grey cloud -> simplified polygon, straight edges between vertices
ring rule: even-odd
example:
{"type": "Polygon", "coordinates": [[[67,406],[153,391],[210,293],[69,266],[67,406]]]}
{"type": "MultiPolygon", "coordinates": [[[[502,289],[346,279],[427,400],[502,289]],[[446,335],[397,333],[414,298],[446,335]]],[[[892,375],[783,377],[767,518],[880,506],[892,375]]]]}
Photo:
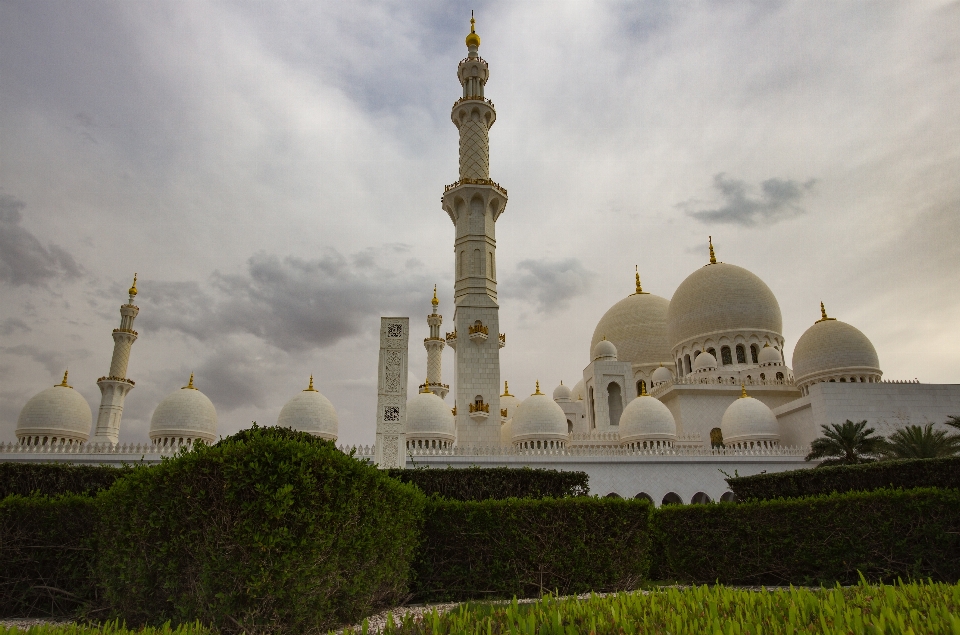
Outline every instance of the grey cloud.
{"type": "Polygon", "coordinates": [[[815,183],[814,178],[804,182],[774,178],[765,180],[759,184],[759,195],[752,195],[750,186],[744,181],[726,177],[725,173],[719,173],[714,176],[714,188],[719,191],[724,204],[714,209],[692,210],[697,201],[689,201],[679,206],[687,210],[688,215],[704,223],[715,222],[753,226],[761,224],[770,225],[803,214],[805,210],[799,206],[799,202],[813,187],[815,183]]]}
{"type": "Polygon", "coordinates": [[[524,260],[518,263],[516,275],[510,277],[511,282],[504,287],[503,296],[508,297],[534,299],[537,312],[546,314],[566,309],[574,298],[587,292],[596,274],[586,269],[577,258],[568,258],[560,260],[543,259],[535,260],[524,260]]]}
{"type": "Polygon", "coordinates": [[[8,194],[0,194],[0,280],[17,286],[27,285],[38,286],[50,279],[58,277],[69,279],[79,277],[82,271],[72,256],[59,246],[52,244],[46,247],[31,233],[20,226],[25,203],[8,194]]]}
{"type": "Polygon", "coordinates": [[[24,321],[17,318],[8,318],[0,322],[0,335],[5,336],[9,336],[18,331],[29,332],[32,330],[24,321]]]}
{"type": "Polygon", "coordinates": [[[60,351],[50,351],[26,344],[0,348],[3,353],[28,357],[40,364],[53,376],[59,376],[67,367],[67,359],[80,359],[88,357],[92,354],[90,350],[82,349],[71,351],[66,355],[60,351]]]}

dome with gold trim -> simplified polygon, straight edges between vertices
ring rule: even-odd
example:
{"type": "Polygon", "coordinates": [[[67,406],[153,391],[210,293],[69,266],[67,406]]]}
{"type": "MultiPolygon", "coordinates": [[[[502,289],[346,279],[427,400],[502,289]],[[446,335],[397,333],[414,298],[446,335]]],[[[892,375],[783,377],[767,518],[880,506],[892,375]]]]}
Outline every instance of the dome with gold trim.
{"type": "Polygon", "coordinates": [[[306,432],[312,435],[332,441],[337,441],[339,424],[337,413],[331,402],[322,394],[314,388],[313,376],[311,374],[308,387],[287,402],[281,409],[276,426],[306,432]]]}
{"type": "Polygon", "coordinates": [[[92,411],[85,398],[67,383],[69,373],[65,372],[61,383],[42,391],[30,399],[22,409],[19,415],[15,434],[21,444],[28,445],[67,445],[86,442],[89,438],[92,427],[92,411]]]}
{"type": "Polygon", "coordinates": [[[190,444],[199,439],[209,444],[216,439],[217,421],[216,409],[210,400],[193,385],[194,377],[191,372],[188,384],[165,397],[157,406],[151,418],[149,437],[156,445],[171,446],[190,444]]]}

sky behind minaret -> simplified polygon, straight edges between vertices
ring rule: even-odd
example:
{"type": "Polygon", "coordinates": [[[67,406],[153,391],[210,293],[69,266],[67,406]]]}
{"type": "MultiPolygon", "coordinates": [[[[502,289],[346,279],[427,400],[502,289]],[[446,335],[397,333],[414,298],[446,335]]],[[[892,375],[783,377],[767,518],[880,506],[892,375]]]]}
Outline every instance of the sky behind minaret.
{"type": "MultiPolygon", "coordinates": [[[[712,234],[718,259],[751,269],[771,287],[782,308],[788,361],[798,337],[818,318],[821,299],[830,315],[859,327],[876,345],[885,378],[960,383],[960,2],[826,3],[524,2],[279,2],[3,0],[0,17],[0,440],[12,441],[18,413],[30,396],[60,381],[65,367],[95,413],[100,399],[95,380],[109,371],[113,330],[135,271],[140,292],[129,376],[138,383],[126,400],[121,441],[146,440],[150,415],[162,397],[186,383],[189,373],[217,407],[222,435],[256,422],[274,424],[282,404],[306,387],[310,373],[338,410],[342,442],[373,442],[379,316],[411,317],[410,389],[426,375],[426,321],[435,282],[446,327],[452,330],[453,227],[438,203],[444,185],[457,179],[457,132],[448,115],[461,90],[455,74],[473,8],[491,76],[485,91],[499,113],[491,134],[491,177],[509,190],[510,201],[497,226],[503,376],[519,396],[580,379],[595,325],[606,309],[633,291],[636,264],[646,291],[669,298],[683,278],[708,261],[707,236],[712,234]]],[[[453,384],[453,351],[444,351],[444,380],[453,384]]]]}

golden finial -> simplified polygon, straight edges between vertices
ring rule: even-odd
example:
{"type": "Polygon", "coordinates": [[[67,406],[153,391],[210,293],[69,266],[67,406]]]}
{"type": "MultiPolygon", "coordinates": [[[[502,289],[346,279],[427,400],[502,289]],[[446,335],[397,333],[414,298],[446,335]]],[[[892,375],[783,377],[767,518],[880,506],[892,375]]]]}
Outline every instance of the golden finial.
{"type": "Polygon", "coordinates": [[[137,294],[136,281],[137,283],[137,273],[135,273],[132,286],[131,287],[128,291],[129,296],[136,296],[137,294]]]}
{"type": "Polygon", "coordinates": [[[62,382],[56,386],[61,387],[73,388],[71,387],[73,386],[68,385],[67,381],[68,379],[68,370],[65,370],[65,371],[62,382]]]}
{"type": "Polygon", "coordinates": [[[193,383],[194,379],[194,373],[191,373],[190,376],[187,386],[182,387],[182,389],[191,389],[196,390],[196,389],[193,383]]]}
{"type": "Polygon", "coordinates": [[[473,46],[480,47],[480,37],[476,34],[475,29],[475,20],[472,9],[470,23],[471,21],[471,31],[466,38],[465,41],[467,47],[473,46]]]}
{"type": "Polygon", "coordinates": [[[544,393],[541,393],[539,385],[539,381],[537,379],[536,384],[536,393],[535,391],[534,395],[541,395],[544,393]]]}
{"type": "Polygon", "coordinates": [[[646,382],[641,382],[641,391],[640,396],[649,396],[646,390],[646,382]]]}
{"type": "Polygon", "coordinates": [[[710,260],[710,264],[716,264],[717,262],[715,255],[714,248],[712,244],[712,236],[708,237],[709,248],[710,260]]]}
{"type": "Polygon", "coordinates": [[[514,396],[509,393],[508,384],[508,383],[505,379],[504,384],[504,392],[502,396],[514,396]]]}
{"type": "Polygon", "coordinates": [[[421,394],[433,394],[429,387],[429,383],[428,378],[425,378],[425,381],[423,386],[423,390],[421,390],[421,394]]]}
{"type": "Polygon", "coordinates": [[[742,398],[747,398],[748,396],[747,392],[745,388],[745,384],[743,382],[741,385],[742,390],[741,397],[742,398]]]}
{"type": "Polygon", "coordinates": [[[825,321],[835,320],[835,318],[831,318],[827,315],[824,304],[821,300],[820,304],[821,314],[821,319],[816,322],[817,323],[825,321]]]}
{"type": "Polygon", "coordinates": [[[642,288],[638,269],[638,265],[635,265],[635,294],[643,294],[647,293],[642,290],[642,288]]]}
{"type": "Polygon", "coordinates": [[[309,383],[308,388],[303,391],[305,392],[318,392],[314,387],[313,379],[313,375],[311,374],[309,379],[309,383]]]}
{"type": "Polygon", "coordinates": [[[435,283],[433,297],[431,302],[434,307],[438,306],[439,302],[437,296],[437,286],[435,283]]]}

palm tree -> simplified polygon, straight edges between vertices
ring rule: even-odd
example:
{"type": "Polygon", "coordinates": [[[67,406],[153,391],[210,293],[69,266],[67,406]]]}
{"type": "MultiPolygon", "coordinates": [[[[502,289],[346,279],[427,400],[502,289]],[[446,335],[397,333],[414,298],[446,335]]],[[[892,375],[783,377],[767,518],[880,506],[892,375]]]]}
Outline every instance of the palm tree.
{"type": "Polygon", "coordinates": [[[886,445],[886,440],[882,437],[873,436],[874,428],[866,428],[867,420],[854,423],[848,420],[841,424],[821,425],[823,436],[814,440],[811,445],[811,451],[804,459],[808,461],[815,459],[824,459],[819,466],[838,465],[849,465],[874,461],[876,456],[881,454],[886,445]]]}
{"type": "Polygon", "coordinates": [[[909,425],[894,432],[888,439],[887,448],[884,453],[886,457],[902,459],[933,458],[951,456],[960,453],[960,435],[949,433],[943,430],[933,430],[933,422],[922,427],[918,425],[909,425]]]}
{"type": "Polygon", "coordinates": [[[953,415],[955,416],[948,416],[948,420],[944,424],[955,428],[960,429],[960,416],[953,415]]]}

